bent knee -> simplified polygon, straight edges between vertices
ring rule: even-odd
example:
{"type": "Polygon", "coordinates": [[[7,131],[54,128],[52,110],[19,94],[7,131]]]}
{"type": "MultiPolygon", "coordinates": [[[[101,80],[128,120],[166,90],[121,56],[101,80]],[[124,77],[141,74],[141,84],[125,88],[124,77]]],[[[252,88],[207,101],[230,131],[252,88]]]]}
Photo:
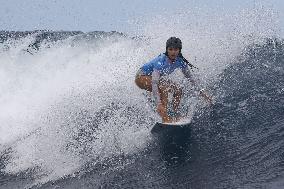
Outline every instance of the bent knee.
{"type": "Polygon", "coordinates": [[[135,81],[136,85],[140,88],[148,91],[152,91],[151,78],[152,77],[146,76],[137,76],[135,79],[135,81]]]}
{"type": "Polygon", "coordinates": [[[135,79],[135,83],[139,88],[139,76],[136,76],[135,79]]]}
{"type": "Polygon", "coordinates": [[[144,89],[143,84],[141,80],[140,76],[137,76],[135,79],[135,83],[139,88],[143,89],[143,87],[144,89]]]}

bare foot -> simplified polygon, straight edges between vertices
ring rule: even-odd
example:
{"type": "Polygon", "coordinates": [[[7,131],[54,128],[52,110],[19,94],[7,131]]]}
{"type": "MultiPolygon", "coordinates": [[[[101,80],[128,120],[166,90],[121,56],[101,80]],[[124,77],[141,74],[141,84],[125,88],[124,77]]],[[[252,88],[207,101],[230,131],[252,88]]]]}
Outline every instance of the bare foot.
{"type": "Polygon", "coordinates": [[[172,120],[174,119],[168,116],[166,118],[165,116],[163,120],[162,118],[162,122],[165,123],[172,123],[176,121],[172,120]]]}
{"type": "Polygon", "coordinates": [[[179,122],[182,118],[181,116],[177,116],[176,118],[175,116],[175,122],[179,122]]]}

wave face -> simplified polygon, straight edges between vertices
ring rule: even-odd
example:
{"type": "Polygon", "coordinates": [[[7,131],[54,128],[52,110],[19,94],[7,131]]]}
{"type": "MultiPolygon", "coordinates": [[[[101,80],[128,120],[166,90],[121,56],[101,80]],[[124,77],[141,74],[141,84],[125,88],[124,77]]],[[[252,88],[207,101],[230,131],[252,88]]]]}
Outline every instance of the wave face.
{"type": "MultiPolygon", "coordinates": [[[[197,14],[193,11],[173,16],[173,29],[168,26],[168,21],[159,16],[140,27],[144,28],[139,37],[132,38],[117,32],[59,32],[45,31],[23,32],[0,32],[0,40],[0,156],[0,188],[128,188],[283,188],[284,167],[283,163],[284,153],[284,41],[274,33],[275,27],[269,11],[259,10],[246,15],[224,16],[220,19],[220,15],[210,16],[197,14]],[[171,35],[183,36],[183,55],[190,54],[190,60],[200,68],[193,73],[215,98],[215,104],[210,108],[200,100],[196,106],[194,115],[190,126],[174,132],[166,132],[159,135],[153,135],[149,132],[157,119],[142,91],[135,86],[133,80],[137,69],[145,62],[164,51],[164,42],[171,35]],[[246,19],[254,16],[261,19],[246,19]]],[[[195,102],[196,97],[183,100],[183,106],[195,102]]],[[[185,90],[185,94],[192,92],[185,90]]]]}

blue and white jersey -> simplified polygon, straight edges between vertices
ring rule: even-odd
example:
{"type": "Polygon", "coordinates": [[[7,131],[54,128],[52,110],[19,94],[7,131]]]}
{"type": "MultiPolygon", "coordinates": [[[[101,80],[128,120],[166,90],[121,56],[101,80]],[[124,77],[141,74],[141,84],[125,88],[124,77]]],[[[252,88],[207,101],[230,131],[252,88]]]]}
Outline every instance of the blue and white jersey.
{"type": "Polygon", "coordinates": [[[175,61],[173,62],[164,54],[159,55],[159,56],[147,63],[142,66],[141,69],[144,75],[152,76],[152,92],[156,103],[159,103],[160,101],[159,89],[158,88],[159,79],[161,76],[165,76],[170,74],[176,70],[177,69],[181,69],[181,70],[186,78],[193,81],[191,77],[191,74],[187,64],[181,57],[177,57],[175,61]]]}
{"type": "Polygon", "coordinates": [[[175,70],[179,68],[184,72],[188,68],[187,64],[183,61],[181,57],[179,57],[174,61],[176,62],[171,62],[171,60],[164,54],[162,54],[160,55],[149,62],[143,65],[142,68],[143,74],[148,75],[152,75],[153,71],[158,71],[161,76],[168,75],[175,71],[175,70]]]}

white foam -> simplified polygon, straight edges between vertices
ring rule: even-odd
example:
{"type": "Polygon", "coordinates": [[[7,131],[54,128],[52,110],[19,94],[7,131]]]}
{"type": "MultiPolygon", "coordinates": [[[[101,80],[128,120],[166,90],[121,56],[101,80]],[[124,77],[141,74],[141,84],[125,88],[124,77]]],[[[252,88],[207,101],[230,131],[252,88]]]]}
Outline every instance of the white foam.
{"type": "MultiPolygon", "coordinates": [[[[70,39],[58,43],[45,45],[33,56],[21,50],[29,44],[30,38],[26,38],[20,41],[12,41],[5,43],[11,48],[0,52],[0,136],[1,150],[11,147],[13,153],[4,171],[15,174],[26,170],[35,168],[35,177],[41,182],[55,180],[80,170],[86,162],[93,161],[94,164],[113,155],[138,153],[142,149],[146,147],[150,138],[149,131],[154,123],[152,112],[145,108],[146,99],[141,95],[142,91],[135,86],[134,79],[137,69],[144,63],[165,50],[165,41],[171,36],[179,36],[183,42],[183,55],[201,69],[194,74],[201,76],[201,82],[206,86],[218,79],[218,75],[242,50],[246,45],[262,37],[274,35],[273,31],[269,29],[268,21],[258,22],[250,17],[250,14],[242,13],[238,15],[214,15],[194,10],[188,10],[166,18],[158,15],[150,20],[146,19],[139,34],[147,37],[143,40],[134,40],[122,38],[98,42],[81,40],[75,43],[70,39]],[[99,119],[99,130],[92,130],[87,119],[91,120],[104,108],[116,106],[116,110],[109,110],[112,114],[108,120],[99,119]],[[257,25],[256,29],[247,26],[257,25]]],[[[262,20],[271,20],[270,15],[262,12],[253,12],[255,18],[261,15],[262,20]]],[[[273,30],[275,25],[270,25],[273,30]]]]}

